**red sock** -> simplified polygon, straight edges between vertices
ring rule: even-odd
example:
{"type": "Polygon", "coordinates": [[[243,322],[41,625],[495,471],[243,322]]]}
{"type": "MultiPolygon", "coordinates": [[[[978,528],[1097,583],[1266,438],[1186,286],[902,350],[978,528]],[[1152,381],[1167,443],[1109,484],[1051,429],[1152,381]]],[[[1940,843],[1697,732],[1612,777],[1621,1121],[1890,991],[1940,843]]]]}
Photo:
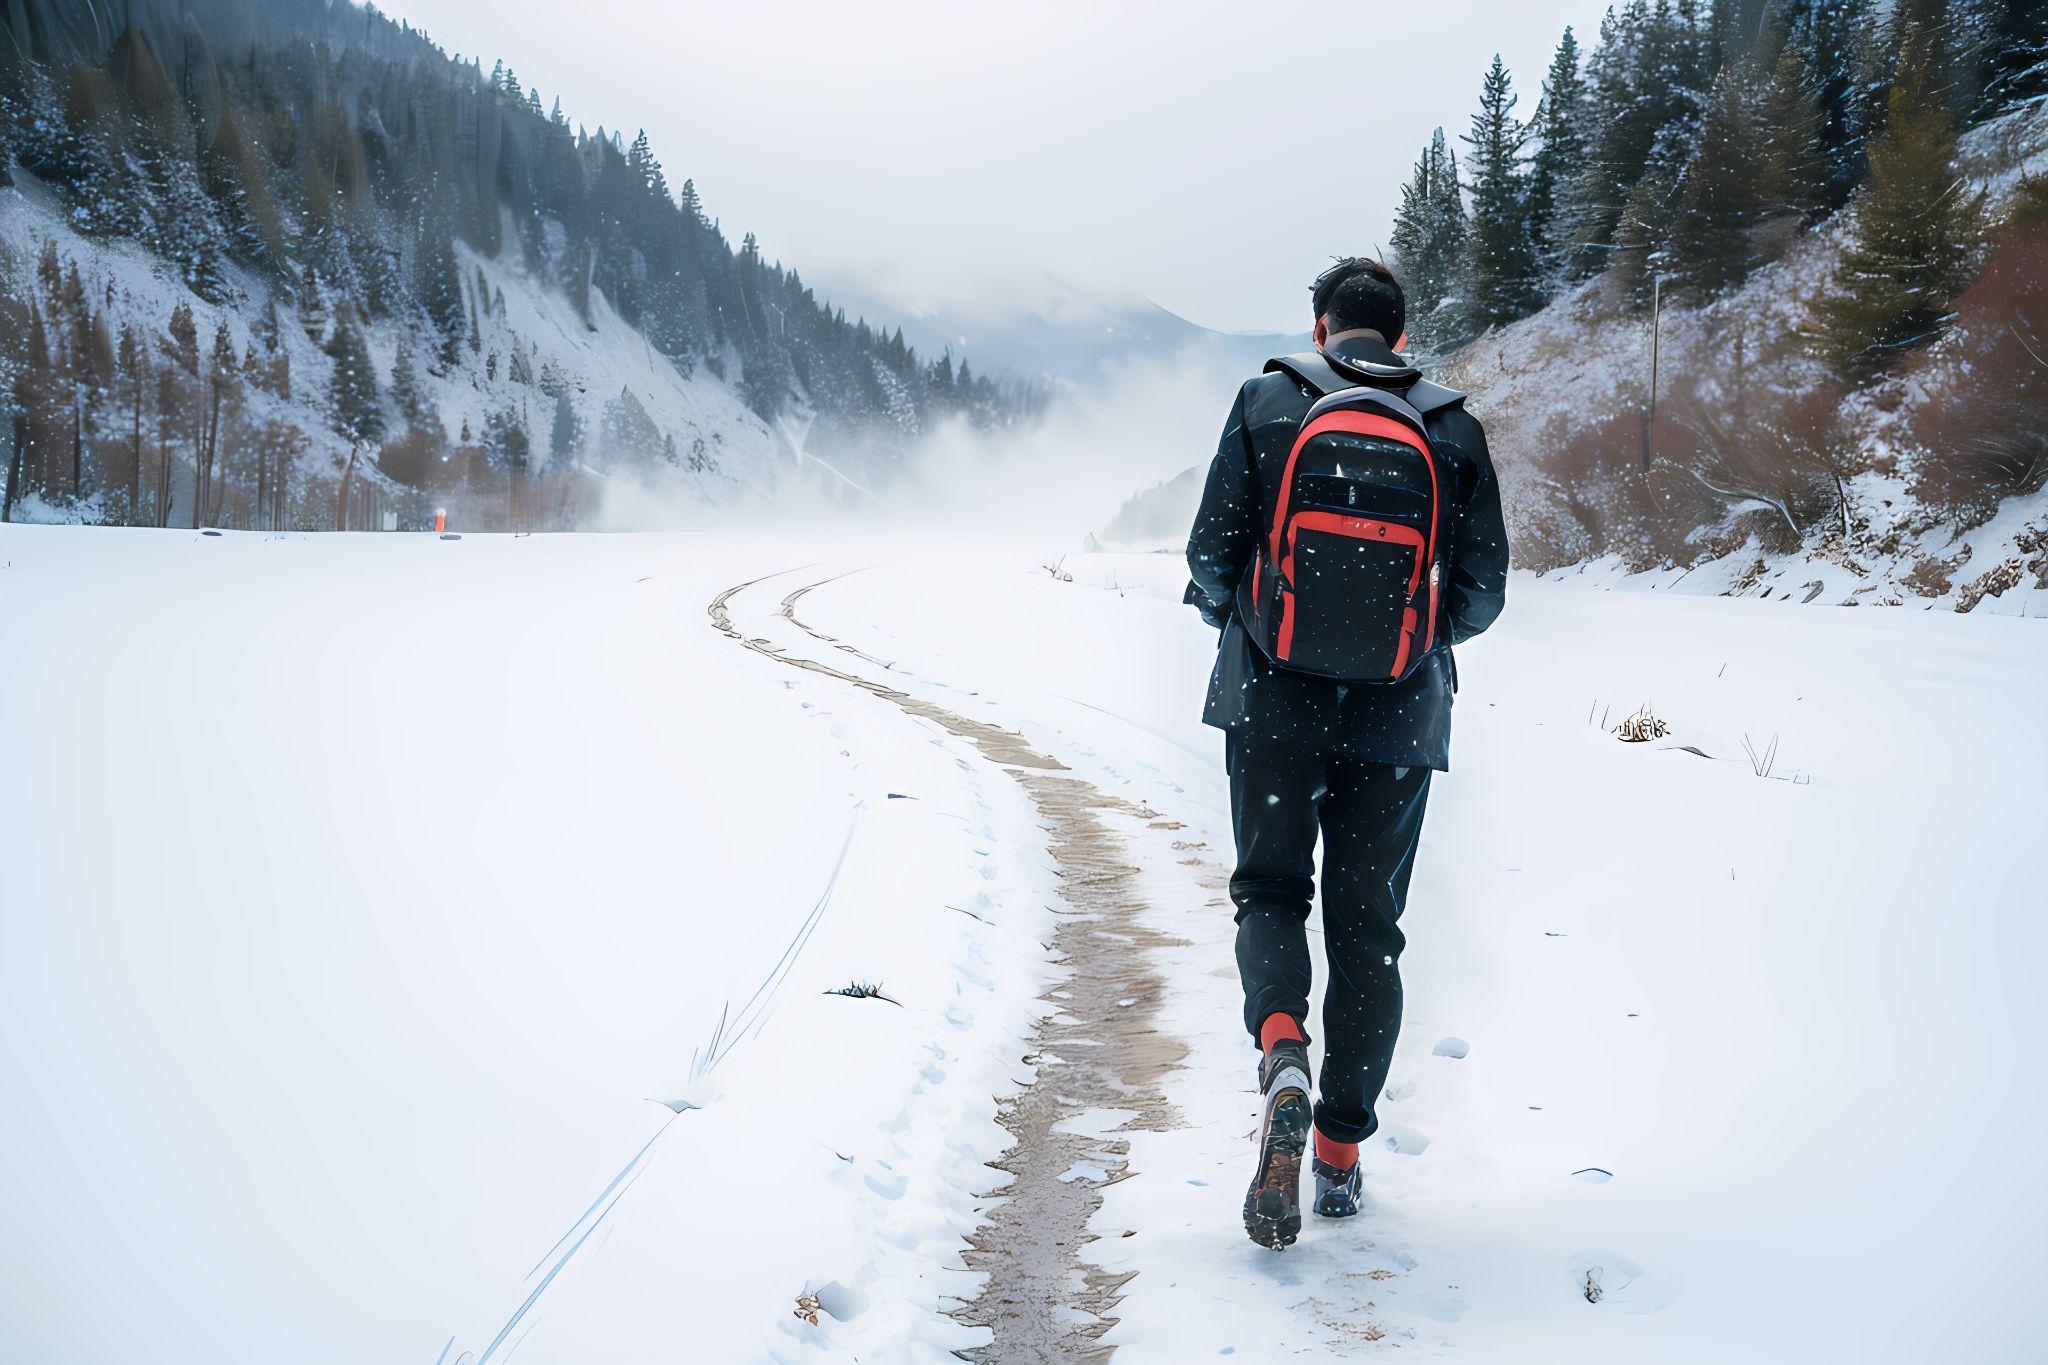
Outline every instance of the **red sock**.
{"type": "Polygon", "coordinates": [[[1326,1164],[1340,1170],[1348,1170],[1358,1162],[1359,1144],[1338,1142],[1328,1137],[1318,1127],[1314,1136],[1314,1148],[1316,1158],[1326,1164]]]}
{"type": "Polygon", "coordinates": [[[1275,1012],[1265,1017],[1260,1028],[1260,1043],[1262,1050],[1270,1051],[1277,1042],[1282,1040],[1305,1041],[1298,1021],[1287,1013],[1275,1012]]]}

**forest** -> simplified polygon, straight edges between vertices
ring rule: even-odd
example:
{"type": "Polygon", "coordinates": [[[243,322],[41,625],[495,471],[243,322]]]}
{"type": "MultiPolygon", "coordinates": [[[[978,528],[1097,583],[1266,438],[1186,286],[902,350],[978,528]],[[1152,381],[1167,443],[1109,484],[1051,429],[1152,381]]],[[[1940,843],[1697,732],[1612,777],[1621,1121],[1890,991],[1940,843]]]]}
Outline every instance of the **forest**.
{"type": "Polygon", "coordinates": [[[775,423],[802,420],[809,451],[833,454],[863,478],[885,483],[912,437],[948,417],[988,425],[1030,420],[1044,396],[914,352],[896,332],[837,311],[745,235],[735,247],[687,179],[674,187],[645,137],[585,130],[506,67],[446,54],[425,35],[368,7],[314,0],[132,0],[103,7],[14,0],[0,12],[0,177],[51,197],[66,231],[0,244],[0,433],[6,444],[5,516],[33,497],[47,516],[113,524],[312,528],[421,522],[433,504],[462,501],[472,524],[571,526],[593,498],[593,471],[625,462],[679,471],[714,502],[747,480],[726,445],[733,420],[659,421],[644,386],[591,396],[540,334],[507,315],[506,275],[565,298],[592,335],[616,318],[685,397],[714,378],[743,404],[759,446],[775,423]],[[140,248],[147,273],[116,252],[96,271],[73,246],[140,248]]]}
{"type": "MultiPolygon", "coordinates": [[[[1512,74],[1494,58],[1466,133],[1453,144],[1440,128],[1421,150],[1390,243],[1410,296],[1411,341],[1482,397],[1503,461],[1518,559],[1536,569],[1613,553],[1633,567],[1694,563],[1754,538],[1766,552],[1803,545],[1868,569],[1935,525],[1970,528],[2048,483],[2048,110],[2048,6],[2021,0],[1631,0],[1610,8],[1589,54],[1566,29],[1525,120],[1512,74]]],[[[2030,572],[2048,575],[2048,527],[2016,542],[2030,572]]],[[[1960,559],[1926,563],[1927,587],[1946,590],[1960,559]]]]}

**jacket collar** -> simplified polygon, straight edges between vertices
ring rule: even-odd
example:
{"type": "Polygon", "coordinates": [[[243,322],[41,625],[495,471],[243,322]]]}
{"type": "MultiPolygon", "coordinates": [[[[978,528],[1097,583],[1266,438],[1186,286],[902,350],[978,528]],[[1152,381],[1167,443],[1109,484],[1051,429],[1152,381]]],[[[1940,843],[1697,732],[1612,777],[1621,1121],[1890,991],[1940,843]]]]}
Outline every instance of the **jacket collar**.
{"type": "Polygon", "coordinates": [[[1420,371],[1400,358],[1377,332],[1369,329],[1358,329],[1333,336],[1320,351],[1323,357],[1342,377],[1379,385],[1404,385],[1420,379],[1420,371]]]}

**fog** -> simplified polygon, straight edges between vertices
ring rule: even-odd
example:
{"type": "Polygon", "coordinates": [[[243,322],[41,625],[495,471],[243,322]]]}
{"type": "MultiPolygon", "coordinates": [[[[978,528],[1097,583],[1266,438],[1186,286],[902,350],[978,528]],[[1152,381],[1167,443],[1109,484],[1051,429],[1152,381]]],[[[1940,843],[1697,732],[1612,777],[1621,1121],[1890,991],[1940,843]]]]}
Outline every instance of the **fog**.
{"type": "Polygon", "coordinates": [[[999,536],[1043,541],[1049,554],[1079,549],[1090,534],[1099,535],[1130,497],[1209,460],[1238,388],[1251,372],[1241,359],[1195,344],[1170,361],[1134,360],[1106,366],[1097,384],[1061,384],[1042,420],[1014,427],[983,431],[960,419],[946,420],[911,445],[898,472],[886,479],[869,479],[850,461],[798,452],[796,440],[784,435],[788,456],[773,487],[748,489],[729,501],[708,505],[699,486],[678,476],[614,477],[591,529],[613,531],[736,529],[771,531],[812,527],[887,537],[999,536]]]}

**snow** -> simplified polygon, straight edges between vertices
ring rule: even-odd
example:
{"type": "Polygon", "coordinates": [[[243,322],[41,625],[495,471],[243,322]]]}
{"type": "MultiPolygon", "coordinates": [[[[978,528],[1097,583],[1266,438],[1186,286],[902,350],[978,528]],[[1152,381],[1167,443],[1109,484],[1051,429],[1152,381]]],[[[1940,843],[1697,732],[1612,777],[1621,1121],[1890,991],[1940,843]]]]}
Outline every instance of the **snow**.
{"type": "MultiPolygon", "coordinates": [[[[1452,772],[1437,782],[1407,919],[1409,1011],[1357,1221],[1310,1224],[1282,1256],[1247,1244],[1237,1223],[1254,1113],[1253,1052],[1238,1023],[1220,738],[1197,723],[1213,637],[1178,600],[1184,569],[1168,554],[1067,555],[1040,542],[824,535],[272,536],[0,526],[0,712],[16,719],[0,789],[7,866],[0,921],[0,1163],[35,1176],[5,1184],[6,1359],[307,1359],[946,1361],[984,1338],[944,1314],[976,1290],[959,1252],[1001,1182],[996,1101],[1027,1083],[1060,878],[1024,792],[971,746],[836,678],[792,669],[713,630],[705,608],[730,587],[735,630],[1003,727],[1159,820],[1115,818],[1156,930],[1165,1028],[1191,1050],[1166,1083],[1176,1123],[1092,1109],[1073,1131],[1130,1142],[1129,1175],[1103,1185],[1088,1258],[1132,1278],[1108,1337],[1120,1362],[1402,1353],[1487,1360],[2026,1359],[2048,1190],[2038,1178],[2033,1050],[2048,1020],[2032,967],[2045,946],[2032,790],[2048,756],[2036,693],[2048,635],[1995,613],[1841,611],[1516,575],[1501,626],[1463,651],[1452,772]],[[1607,730],[1648,701],[1672,735],[1623,745],[1607,730]],[[826,992],[876,984],[901,1005],[826,992]]],[[[1091,1155],[1064,1174],[1101,1185],[1111,1166],[1091,1155]]]]}

